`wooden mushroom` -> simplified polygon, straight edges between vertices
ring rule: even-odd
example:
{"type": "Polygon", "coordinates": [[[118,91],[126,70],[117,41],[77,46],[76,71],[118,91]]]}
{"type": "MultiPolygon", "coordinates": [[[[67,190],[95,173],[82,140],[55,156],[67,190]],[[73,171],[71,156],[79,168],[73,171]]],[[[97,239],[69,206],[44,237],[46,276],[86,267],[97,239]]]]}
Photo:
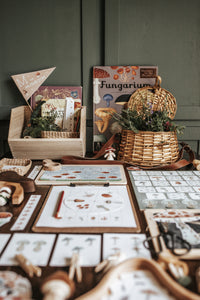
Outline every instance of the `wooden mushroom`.
{"type": "Polygon", "coordinates": [[[45,279],[44,280],[41,287],[41,291],[44,295],[43,300],[61,300],[68,299],[74,294],[75,288],[74,282],[70,280],[68,275],[66,272],[62,271],[57,271],[45,279]]]}

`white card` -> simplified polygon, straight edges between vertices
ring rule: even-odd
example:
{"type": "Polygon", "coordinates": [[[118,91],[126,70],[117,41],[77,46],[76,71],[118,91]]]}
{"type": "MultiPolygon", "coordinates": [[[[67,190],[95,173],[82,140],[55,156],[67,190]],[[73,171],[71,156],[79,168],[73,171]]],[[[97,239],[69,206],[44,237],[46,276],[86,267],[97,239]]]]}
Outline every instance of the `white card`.
{"type": "Polygon", "coordinates": [[[11,235],[12,234],[2,234],[4,233],[0,234],[0,254],[8,241],[11,235]]]}
{"type": "Polygon", "coordinates": [[[146,238],[146,234],[128,234],[118,233],[114,234],[110,233],[106,233],[104,234],[103,235],[103,260],[108,258],[109,256],[119,252],[123,253],[125,255],[125,259],[136,257],[142,257],[151,258],[150,252],[144,247],[143,242],[146,238]]]}
{"type": "Polygon", "coordinates": [[[28,201],[18,217],[16,221],[13,226],[12,226],[10,230],[13,231],[17,231],[24,230],[30,219],[32,214],[38,203],[41,197],[41,195],[31,195],[28,201]]]}
{"type": "Polygon", "coordinates": [[[100,262],[101,252],[101,235],[73,234],[59,234],[53,254],[51,259],[50,266],[64,266],[69,265],[70,259],[73,253],[79,253],[80,265],[83,266],[96,266],[100,262]]]}
{"type": "Polygon", "coordinates": [[[35,226],[38,227],[58,228],[85,227],[137,227],[136,220],[131,205],[128,193],[126,186],[107,186],[109,187],[99,186],[86,185],[82,186],[71,187],[67,186],[53,186],[53,187],[38,221],[35,226]],[[60,219],[55,218],[55,210],[58,205],[59,196],[62,191],[64,191],[64,196],[60,210],[60,219]]]}
{"type": "Polygon", "coordinates": [[[4,252],[0,260],[0,265],[10,266],[14,265],[18,265],[17,261],[15,259],[15,255],[18,254],[22,254],[35,265],[44,266],[46,266],[51,252],[56,235],[54,234],[42,234],[22,233],[15,233],[11,239],[4,252]]]}

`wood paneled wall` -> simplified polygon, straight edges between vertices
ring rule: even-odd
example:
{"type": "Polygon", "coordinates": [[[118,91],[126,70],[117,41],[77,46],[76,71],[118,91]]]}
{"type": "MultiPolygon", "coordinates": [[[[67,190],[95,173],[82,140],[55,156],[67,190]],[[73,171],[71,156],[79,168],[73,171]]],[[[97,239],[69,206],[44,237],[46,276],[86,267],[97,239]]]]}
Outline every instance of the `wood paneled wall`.
{"type": "Polygon", "coordinates": [[[150,0],[36,0],[32,1],[22,0],[0,0],[0,121],[0,155],[4,154],[8,150],[7,143],[7,133],[11,108],[25,103],[21,95],[10,76],[16,74],[56,66],[56,69],[45,82],[46,85],[83,85],[83,104],[87,106],[87,150],[92,150],[92,66],[97,65],[158,65],[159,73],[162,78],[162,87],[170,91],[176,97],[178,106],[176,117],[178,123],[186,125],[185,135],[179,138],[189,143],[195,151],[199,152],[200,106],[200,19],[199,15],[200,7],[200,0],[150,0]]]}

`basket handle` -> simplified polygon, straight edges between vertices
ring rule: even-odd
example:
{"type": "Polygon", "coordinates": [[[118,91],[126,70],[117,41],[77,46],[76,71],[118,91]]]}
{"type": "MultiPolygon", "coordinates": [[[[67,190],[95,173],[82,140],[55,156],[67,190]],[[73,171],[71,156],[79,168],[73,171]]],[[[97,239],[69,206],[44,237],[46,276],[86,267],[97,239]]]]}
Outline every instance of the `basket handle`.
{"type": "Polygon", "coordinates": [[[162,80],[161,77],[162,76],[156,76],[156,81],[154,87],[154,89],[160,89],[162,80]]]}

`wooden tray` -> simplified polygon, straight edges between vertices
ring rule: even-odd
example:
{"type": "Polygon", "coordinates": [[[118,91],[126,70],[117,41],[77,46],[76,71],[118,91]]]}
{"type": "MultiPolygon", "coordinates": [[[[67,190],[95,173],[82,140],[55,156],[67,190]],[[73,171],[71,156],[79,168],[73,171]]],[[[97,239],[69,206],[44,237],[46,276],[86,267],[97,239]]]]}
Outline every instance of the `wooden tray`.
{"type": "Polygon", "coordinates": [[[27,173],[30,168],[32,164],[32,161],[29,159],[20,159],[18,158],[14,159],[2,158],[4,159],[0,160],[0,172],[9,171],[14,171],[18,174],[22,176],[23,176],[27,173]]]}
{"type": "MultiPolygon", "coordinates": [[[[146,270],[151,272],[155,279],[161,286],[167,290],[170,290],[171,294],[177,299],[183,300],[199,300],[199,296],[192,292],[184,288],[176,282],[163,270],[159,264],[152,260],[141,258],[134,258],[125,261],[114,268],[106,274],[98,285],[93,289],[87,293],[75,299],[78,300],[100,300],[107,295],[108,295],[111,284],[119,278],[123,273],[128,273],[132,271],[141,270],[146,270]]],[[[131,300],[134,298],[132,294],[131,300]]]]}

